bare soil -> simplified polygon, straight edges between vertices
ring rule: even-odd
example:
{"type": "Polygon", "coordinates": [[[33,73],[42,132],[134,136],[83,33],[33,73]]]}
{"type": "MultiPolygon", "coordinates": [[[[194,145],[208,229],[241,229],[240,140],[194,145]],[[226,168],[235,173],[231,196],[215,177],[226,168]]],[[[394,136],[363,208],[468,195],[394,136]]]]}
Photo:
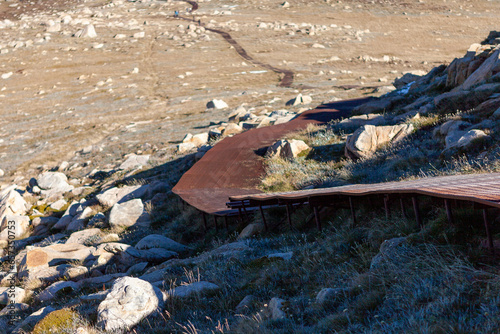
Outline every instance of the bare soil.
{"type": "Polygon", "coordinates": [[[346,0],[342,1],[290,0],[288,9],[282,6],[282,1],[225,0],[201,1],[193,17],[185,11],[189,6],[186,2],[143,1],[132,2],[92,0],[87,1],[0,2],[0,18],[14,21],[14,26],[0,29],[0,50],[4,50],[0,55],[0,74],[13,73],[0,81],[0,166],[6,173],[0,183],[23,183],[43,169],[53,168],[63,161],[69,161],[75,173],[116,167],[127,153],[153,153],[153,164],[176,158],[175,145],[187,132],[196,133],[207,131],[210,122],[225,121],[231,110],[206,110],[205,104],[213,98],[222,98],[233,109],[243,104],[259,113],[286,108],[285,103],[299,92],[313,96],[313,105],[334,99],[355,98],[377,93],[370,87],[387,85],[405,72],[418,70],[427,71],[464,54],[470,44],[480,42],[493,30],[498,30],[499,2],[482,0],[466,1],[384,1],[346,0]],[[247,64],[221,36],[211,32],[195,33],[196,37],[188,35],[188,22],[173,17],[174,10],[211,26],[228,32],[252,57],[272,66],[293,71],[295,75],[293,88],[279,87],[279,74],[247,64]],[[61,31],[48,33],[46,24],[49,20],[60,21],[67,13],[74,20],[62,26],[61,31]],[[71,36],[89,23],[94,24],[98,36],[94,38],[77,38],[71,36]],[[134,33],[145,31],[145,38],[133,38],[134,33]],[[30,40],[36,43],[27,47],[22,44],[30,40]],[[92,145],[86,154],[80,150],[92,145]],[[124,38],[114,38],[118,34],[125,34],[124,38]]]}

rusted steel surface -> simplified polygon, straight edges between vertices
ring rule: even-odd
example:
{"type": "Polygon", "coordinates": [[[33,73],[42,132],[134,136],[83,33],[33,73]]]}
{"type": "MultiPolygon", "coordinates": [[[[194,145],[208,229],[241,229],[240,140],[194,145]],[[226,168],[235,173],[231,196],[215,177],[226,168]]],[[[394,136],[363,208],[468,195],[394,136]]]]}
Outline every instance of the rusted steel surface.
{"type": "Polygon", "coordinates": [[[359,184],[336,187],[277,193],[260,193],[249,195],[230,196],[229,199],[234,202],[246,200],[249,206],[261,205],[265,202],[267,206],[288,201],[304,202],[313,199],[325,197],[340,196],[357,196],[395,194],[407,194],[426,195],[434,197],[469,201],[500,208],[500,173],[490,173],[488,174],[473,174],[433,177],[407,181],[372,184],[359,184]]]}
{"type": "Polygon", "coordinates": [[[259,193],[258,186],[264,173],[263,158],[258,154],[288,133],[306,128],[308,124],[324,124],[332,120],[348,116],[352,108],[368,101],[370,99],[358,99],[330,103],[302,113],[287,123],[250,130],[235,136],[225,138],[209,151],[185,173],[172,191],[181,197],[186,202],[204,212],[212,214],[223,215],[235,212],[227,208],[226,203],[229,196],[244,196],[259,193]]]}

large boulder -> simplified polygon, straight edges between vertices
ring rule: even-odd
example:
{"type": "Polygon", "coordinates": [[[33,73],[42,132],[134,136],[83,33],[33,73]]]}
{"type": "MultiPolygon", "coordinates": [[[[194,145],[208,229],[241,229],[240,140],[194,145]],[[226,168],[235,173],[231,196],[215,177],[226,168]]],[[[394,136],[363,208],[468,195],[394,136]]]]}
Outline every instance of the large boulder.
{"type": "Polygon", "coordinates": [[[460,89],[467,90],[474,86],[486,81],[494,75],[500,72],[500,49],[498,49],[495,51],[464,81],[460,88],[460,89]]]}
{"type": "Polygon", "coordinates": [[[135,248],[139,250],[145,250],[153,248],[161,248],[172,251],[177,252],[181,252],[189,250],[190,248],[162,235],[152,234],[147,236],[142,239],[136,244],[135,248]]]}
{"type": "Polygon", "coordinates": [[[6,240],[14,238],[19,239],[23,237],[26,237],[29,230],[29,225],[30,221],[28,216],[7,215],[3,217],[1,223],[1,227],[0,240],[6,240]]]}
{"type": "Polygon", "coordinates": [[[476,140],[483,138],[487,138],[488,136],[484,131],[476,129],[466,131],[457,131],[451,132],[446,136],[445,140],[446,148],[447,150],[455,148],[460,149],[467,149],[471,147],[476,140]]]}
{"type": "Polygon", "coordinates": [[[13,185],[8,187],[0,192],[0,223],[6,215],[23,215],[27,212],[28,206],[27,202],[23,198],[16,189],[17,189],[17,185],[13,185]]]}
{"type": "Polygon", "coordinates": [[[488,83],[476,87],[472,90],[455,90],[439,95],[434,98],[434,103],[438,111],[442,113],[453,113],[458,110],[465,111],[476,107],[488,99],[494,94],[500,92],[500,84],[496,83],[488,83]]]}
{"type": "Polygon", "coordinates": [[[144,210],[144,205],[140,199],[134,199],[127,202],[121,204],[117,203],[113,206],[110,212],[109,219],[109,223],[111,227],[129,227],[137,224],[143,226],[150,224],[150,219],[149,215],[144,210]]]}
{"type": "Polygon", "coordinates": [[[213,99],[206,104],[207,109],[214,109],[212,108],[219,109],[223,109],[228,108],[228,107],[227,103],[222,100],[217,99],[213,99]]]}
{"type": "Polygon", "coordinates": [[[104,206],[111,207],[115,204],[125,202],[133,199],[140,198],[144,198],[149,195],[150,191],[149,185],[138,185],[136,186],[129,186],[117,187],[109,189],[101,193],[96,196],[99,202],[104,206]]]}
{"type": "Polygon", "coordinates": [[[386,126],[380,126],[366,125],[360,128],[347,138],[345,149],[346,156],[355,159],[369,156],[377,150],[381,146],[397,142],[401,140],[411,133],[414,129],[413,125],[409,124],[400,124],[402,125],[386,126]]]}
{"type": "Polygon", "coordinates": [[[302,152],[310,148],[304,141],[292,139],[293,140],[280,140],[275,143],[268,148],[266,155],[270,157],[280,157],[284,159],[291,159],[295,158],[302,152]]]}
{"type": "Polygon", "coordinates": [[[163,298],[159,290],[155,291],[155,288],[149,283],[138,278],[124,277],[116,280],[111,290],[104,300],[100,304],[98,308],[97,325],[107,331],[122,330],[127,330],[134,326],[141,320],[154,312],[158,309],[163,307],[163,298]]]}
{"type": "Polygon", "coordinates": [[[29,327],[33,326],[41,320],[50,313],[56,310],[53,307],[49,306],[42,308],[31,314],[22,321],[11,333],[15,334],[26,333],[26,331],[31,329],[29,327]]]}
{"type": "Polygon", "coordinates": [[[66,192],[68,192],[74,189],[74,186],[68,184],[68,180],[65,174],[58,172],[45,172],[38,177],[36,181],[39,188],[42,189],[41,194],[47,197],[57,196],[66,192]]]}

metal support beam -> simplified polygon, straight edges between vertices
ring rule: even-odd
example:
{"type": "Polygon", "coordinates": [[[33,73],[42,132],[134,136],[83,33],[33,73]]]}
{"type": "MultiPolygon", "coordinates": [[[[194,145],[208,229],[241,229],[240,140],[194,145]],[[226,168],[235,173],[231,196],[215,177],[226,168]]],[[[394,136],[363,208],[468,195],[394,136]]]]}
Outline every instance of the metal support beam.
{"type": "Polygon", "coordinates": [[[454,225],[454,221],[451,208],[451,204],[449,200],[448,199],[444,199],[445,208],[447,216],[447,221],[448,219],[449,224],[454,225]]]}
{"type": "Polygon", "coordinates": [[[492,254],[494,254],[494,246],[489,223],[487,215],[487,210],[485,207],[483,210],[483,218],[486,231],[488,247],[492,254]]]}
{"type": "Polygon", "coordinates": [[[204,225],[205,231],[209,230],[208,229],[207,221],[205,212],[202,212],[202,214],[204,225]]]}
{"type": "Polygon", "coordinates": [[[418,199],[414,196],[413,198],[412,196],[412,200],[415,216],[416,221],[420,228],[424,227],[423,226],[420,214],[418,199]]]}
{"type": "Polygon", "coordinates": [[[389,196],[387,194],[384,197],[384,206],[386,215],[386,219],[389,220],[390,216],[389,198],[389,196]]]}
{"type": "Polygon", "coordinates": [[[315,205],[313,208],[314,214],[316,225],[319,231],[323,230],[322,229],[320,217],[318,208],[315,205]]]}
{"type": "Polygon", "coordinates": [[[287,217],[290,228],[292,228],[291,213],[291,206],[292,205],[288,204],[286,206],[287,217]]]}
{"type": "Polygon", "coordinates": [[[353,225],[356,225],[357,224],[355,212],[353,202],[352,197],[349,197],[349,202],[351,214],[352,220],[353,225]]]}
{"type": "Polygon", "coordinates": [[[260,211],[263,223],[266,231],[268,230],[268,226],[265,218],[264,212],[262,206],[259,206],[260,211]]]}
{"type": "Polygon", "coordinates": [[[401,208],[402,216],[406,218],[407,217],[406,212],[405,206],[404,204],[404,200],[401,196],[400,199],[400,204],[401,208]]]}

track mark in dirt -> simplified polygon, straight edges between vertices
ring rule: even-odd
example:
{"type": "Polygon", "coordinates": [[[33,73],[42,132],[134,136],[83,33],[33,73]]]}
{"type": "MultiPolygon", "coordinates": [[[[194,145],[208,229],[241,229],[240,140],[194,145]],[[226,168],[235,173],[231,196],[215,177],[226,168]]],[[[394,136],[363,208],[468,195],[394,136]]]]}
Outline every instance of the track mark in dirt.
{"type": "MultiPolygon", "coordinates": [[[[245,49],[234,40],[229,33],[221,30],[211,28],[207,28],[201,21],[197,21],[193,19],[179,16],[179,18],[196,23],[203,27],[207,30],[218,34],[222,36],[236,51],[242,58],[253,64],[262,68],[270,70],[283,76],[280,81],[279,86],[288,88],[292,87],[294,79],[294,72],[290,70],[282,69],[278,68],[255,59],[248,54],[245,49]]],[[[199,7],[197,2],[193,1],[181,0],[177,0],[180,2],[187,2],[192,6],[191,11],[192,12],[196,11],[199,7]]],[[[313,88],[311,87],[300,87],[303,88],[313,88]]]]}

